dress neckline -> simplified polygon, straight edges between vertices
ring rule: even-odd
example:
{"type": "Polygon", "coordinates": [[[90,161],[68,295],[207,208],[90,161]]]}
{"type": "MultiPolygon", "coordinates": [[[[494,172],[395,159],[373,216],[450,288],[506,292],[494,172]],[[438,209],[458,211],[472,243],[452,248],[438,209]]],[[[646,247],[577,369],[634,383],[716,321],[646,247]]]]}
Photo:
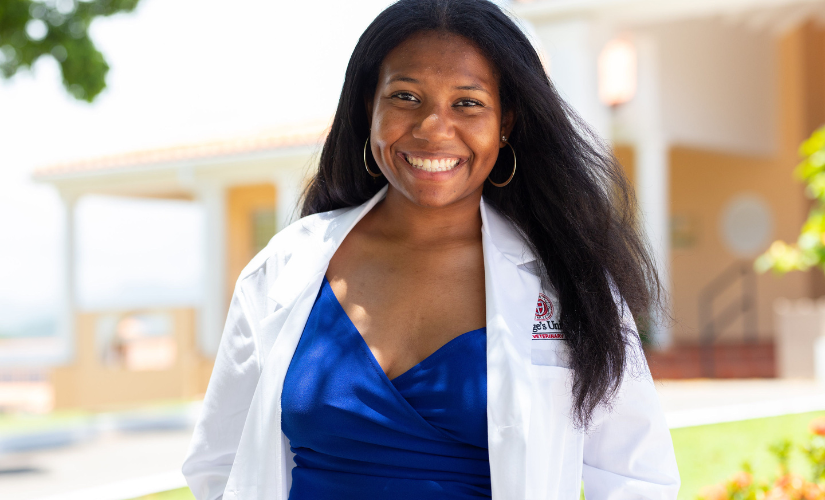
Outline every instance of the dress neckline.
{"type": "Polygon", "coordinates": [[[340,314],[345,318],[348,325],[352,331],[360,340],[365,351],[370,358],[370,360],[387,381],[394,385],[397,381],[402,380],[412,373],[420,369],[440,357],[446,352],[451,350],[463,340],[471,336],[475,333],[482,332],[486,333],[486,326],[460,334],[444,344],[437,349],[418,363],[402,373],[391,379],[389,378],[360,332],[351,320],[332,289],[331,285],[324,275],[322,285],[322,290],[326,288],[338,309],[340,314]]]}

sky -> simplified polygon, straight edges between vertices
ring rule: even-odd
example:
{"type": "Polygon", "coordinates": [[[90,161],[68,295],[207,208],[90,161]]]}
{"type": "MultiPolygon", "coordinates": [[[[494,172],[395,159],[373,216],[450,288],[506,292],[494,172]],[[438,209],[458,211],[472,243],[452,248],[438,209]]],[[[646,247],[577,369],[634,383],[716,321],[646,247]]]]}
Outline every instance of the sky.
{"type": "MultiPolygon", "coordinates": [[[[63,90],[57,65],[51,58],[42,58],[34,67],[0,83],[0,332],[54,314],[61,283],[62,205],[54,188],[31,181],[33,169],[51,164],[115,153],[251,134],[284,124],[330,118],[334,111],[348,58],[359,36],[373,18],[391,2],[384,0],[333,1],[209,0],[142,0],[135,12],[94,21],[91,36],[111,67],[106,89],[92,105],[75,100],[63,90]]],[[[77,209],[78,296],[82,307],[114,307],[123,299],[185,304],[198,301],[201,255],[197,242],[203,227],[198,208],[184,202],[128,200],[97,196],[81,200],[77,209]]]]}

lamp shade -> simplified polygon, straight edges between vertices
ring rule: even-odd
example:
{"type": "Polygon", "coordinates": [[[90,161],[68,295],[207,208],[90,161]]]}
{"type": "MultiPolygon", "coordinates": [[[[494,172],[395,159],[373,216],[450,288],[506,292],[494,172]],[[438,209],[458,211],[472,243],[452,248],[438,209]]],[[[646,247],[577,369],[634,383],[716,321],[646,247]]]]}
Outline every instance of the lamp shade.
{"type": "Polygon", "coordinates": [[[614,106],[625,103],[631,100],[635,94],[637,85],[637,60],[636,49],[630,41],[619,39],[614,39],[607,43],[598,57],[598,87],[600,100],[610,106],[614,106]]]}

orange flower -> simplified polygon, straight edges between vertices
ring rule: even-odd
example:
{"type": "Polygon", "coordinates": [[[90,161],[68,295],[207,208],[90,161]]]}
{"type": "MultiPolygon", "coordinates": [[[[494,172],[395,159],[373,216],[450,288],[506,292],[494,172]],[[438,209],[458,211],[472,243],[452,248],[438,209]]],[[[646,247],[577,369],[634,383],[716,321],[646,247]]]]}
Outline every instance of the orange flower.
{"type": "Polygon", "coordinates": [[[784,490],[780,487],[776,486],[770,490],[765,494],[764,500],[792,500],[791,496],[784,490]]]}
{"type": "Polygon", "coordinates": [[[805,500],[820,500],[825,498],[825,491],[818,485],[807,481],[803,487],[802,496],[805,500]]]}
{"type": "Polygon", "coordinates": [[[798,490],[802,488],[805,482],[801,476],[791,473],[789,473],[784,475],[777,478],[774,484],[775,487],[787,491],[798,490]]]}
{"type": "Polygon", "coordinates": [[[703,487],[700,492],[700,497],[704,500],[728,500],[728,495],[727,488],[722,484],[717,484],[703,487]]]}
{"type": "Polygon", "coordinates": [[[815,483],[809,482],[805,480],[799,475],[789,473],[778,478],[771,489],[766,494],[764,500],[825,500],[825,490],[815,483]]]}
{"type": "Polygon", "coordinates": [[[822,436],[825,436],[825,417],[820,417],[811,421],[809,425],[809,429],[811,433],[822,436]]]}
{"type": "Polygon", "coordinates": [[[744,471],[740,471],[733,475],[729,481],[732,486],[737,489],[744,489],[751,485],[752,479],[752,475],[744,471]]]}

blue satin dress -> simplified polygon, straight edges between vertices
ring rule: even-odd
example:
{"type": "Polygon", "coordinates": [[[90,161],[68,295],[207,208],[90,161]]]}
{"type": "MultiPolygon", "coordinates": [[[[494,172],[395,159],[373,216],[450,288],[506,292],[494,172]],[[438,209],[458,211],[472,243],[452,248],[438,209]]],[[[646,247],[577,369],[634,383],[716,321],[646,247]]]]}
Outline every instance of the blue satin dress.
{"type": "Polygon", "coordinates": [[[402,500],[491,498],[490,475],[487,443],[486,386],[486,328],[474,330],[457,337],[405,373],[390,381],[336,298],[325,277],[285,378],[282,396],[282,428],[295,454],[289,500],[402,500]]]}

